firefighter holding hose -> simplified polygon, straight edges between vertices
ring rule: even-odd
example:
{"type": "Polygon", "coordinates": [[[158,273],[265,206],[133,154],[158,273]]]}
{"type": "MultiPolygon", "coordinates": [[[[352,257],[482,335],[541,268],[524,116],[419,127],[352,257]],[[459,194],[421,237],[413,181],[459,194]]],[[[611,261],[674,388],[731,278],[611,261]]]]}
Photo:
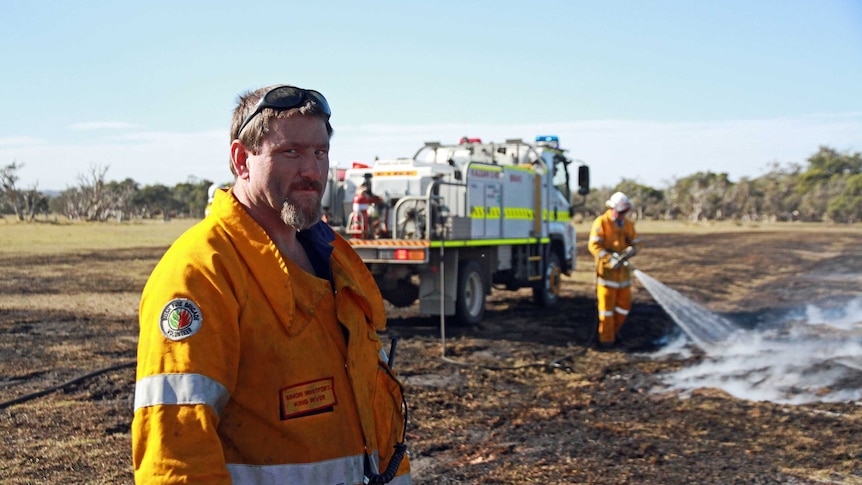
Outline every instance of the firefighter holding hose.
{"type": "Polygon", "coordinates": [[[630,200],[623,192],[615,192],[606,203],[608,211],[596,218],[592,225],[588,245],[589,250],[596,260],[597,301],[599,322],[598,327],[598,348],[606,348],[614,346],[616,337],[631,309],[631,286],[632,270],[627,260],[638,253],[641,247],[641,241],[636,233],[633,221],[625,216],[633,208],[630,200]]]}

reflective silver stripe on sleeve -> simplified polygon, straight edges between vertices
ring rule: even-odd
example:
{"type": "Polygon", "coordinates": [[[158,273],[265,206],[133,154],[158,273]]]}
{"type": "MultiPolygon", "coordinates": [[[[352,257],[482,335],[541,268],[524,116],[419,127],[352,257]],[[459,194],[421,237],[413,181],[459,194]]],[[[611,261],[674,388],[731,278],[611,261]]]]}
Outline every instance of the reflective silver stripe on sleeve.
{"type": "Polygon", "coordinates": [[[249,484],[284,483],[332,485],[341,484],[357,484],[363,482],[363,455],[356,455],[313,463],[295,464],[263,465],[227,464],[227,468],[231,476],[233,483],[249,484]]]}
{"type": "Polygon", "coordinates": [[[604,249],[603,249],[598,253],[597,257],[599,258],[603,258],[606,255],[610,252],[604,249]]]}
{"type": "Polygon", "coordinates": [[[135,386],[135,399],[134,408],[136,412],[140,408],[158,405],[177,405],[200,404],[209,405],[219,415],[227,403],[229,396],[227,390],[222,384],[206,376],[198,374],[159,374],[145,377],[138,381],[135,386]]]}
{"type": "MultiPolygon", "coordinates": [[[[231,476],[233,483],[252,484],[277,483],[328,485],[364,483],[363,464],[363,455],[357,455],[312,463],[294,464],[266,465],[227,464],[227,468],[231,476]]],[[[395,485],[412,485],[412,478],[409,473],[395,478],[388,484],[395,485]]]]}
{"type": "Polygon", "coordinates": [[[603,238],[599,236],[591,236],[589,239],[589,241],[603,241],[603,238]]]}
{"type": "Polygon", "coordinates": [[[623,282],[617,282],[606,280],[602,278],[597,278],[597,282],[599,285],[611,288],[623,288],[631,286],[631,280],[621,281],[623,282]]]}
{"type": "MultiPolygon", "coordinates": [[[[380,472],[380,461],[378,453],[374,451],[374,453],[368,456],[369,460],[371,472],[379,474],[380,472]]],[[[412,477],[409,473],[395,478],[389,482],[386,482],[390,485],[412,485],[412,477]]]]}
{"type": "Polygon", "coordinates": [[[412,477],[410,473],[395,477],[392,481],[389,482],[389,485],[412,485],[412,477]]]}

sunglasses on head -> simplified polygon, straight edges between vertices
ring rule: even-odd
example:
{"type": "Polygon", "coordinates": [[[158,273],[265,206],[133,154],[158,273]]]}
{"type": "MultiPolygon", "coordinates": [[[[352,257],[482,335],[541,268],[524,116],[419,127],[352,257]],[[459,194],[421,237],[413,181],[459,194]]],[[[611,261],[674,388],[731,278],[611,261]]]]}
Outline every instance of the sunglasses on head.
{"type": "Polygon", "coordinates": [[[309,100],[319,107],[324,114],[331,117],[331,110],[324,96],[317,91],[304,89],[292,86],[281,86],[272,89],[264,94],[251,112],[244,120],[240,126],[236,136],[238,138],[248,123],[257,115],[267,108],[280,111],[296,108],[303,105],[309,100]]]}

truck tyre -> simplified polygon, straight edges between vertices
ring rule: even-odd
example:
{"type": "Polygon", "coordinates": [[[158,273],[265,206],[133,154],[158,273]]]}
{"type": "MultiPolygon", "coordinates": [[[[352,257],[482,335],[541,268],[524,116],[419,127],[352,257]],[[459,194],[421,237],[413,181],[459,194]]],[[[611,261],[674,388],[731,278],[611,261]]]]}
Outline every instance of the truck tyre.
{"type": "Polygon", "coordinates": [[[476,326],[484,317],[486,290],[481,271],[480,265],[474,261],[468,260],[459,262],[456,309],[456,323],[463,326],[476,326]]]}
{"type": "Polygon", "coordinates": [[[407,307],[413,304],[419,298],[419,288],[409,277],[397,280],[386,279],[375,275],[375,280],[379,288],[384,299],[396,307],[401,308],[407,307]]]}
{"type": "Polygon", "coordinates": [[[534,301],[538,304],[547,307],[553,306],[558,302],[561,285],[561,281],[562,269],[559,256],[555,251],[551,250],[548,255],[543,279],[533,287],[533,293],[534,301]]]}

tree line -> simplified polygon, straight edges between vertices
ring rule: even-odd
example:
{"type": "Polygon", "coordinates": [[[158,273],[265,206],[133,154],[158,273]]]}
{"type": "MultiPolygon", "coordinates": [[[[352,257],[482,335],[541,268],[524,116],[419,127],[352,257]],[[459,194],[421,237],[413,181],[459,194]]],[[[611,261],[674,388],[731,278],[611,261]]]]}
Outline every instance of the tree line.
{"type": "MultiPolygon", "coordinates": [[[[862,153],[841,153],[823,145],[805,163],[772,164],[766,174],[756,178],[743,178],[737,182],[730,181],[727,172],[699,172],[673,181],[665,188],[656,188],[641,184],[634,180],[623,179],[616,186],[595,188],[583,199],[577,196],[573,200],[577,218],[593,217],[605,211],[605,202],[613,192],[622,191],[633,200],[638,219],[688,220],[693,221],[727,220],[750,221],[823,221],[850,223],[862,220],[862,153]]],[[[110,219],[187,217],[200,218],[204,215],[212,181],[190,177],[188,181],[169,187],[161,184],[143,186],[128,178],[122,181],[106,181],[107,167],[92,166],[88,173],[79,175],[77,184],[52,197],[39,191],[36,185],[24,188],[18,186],[18,172],[24,164],[13,162],[0,169],[0,215],[14,216],[19,220],[34,220],[37,215],[61,215],[73,220],[102,221],[110,219]]]]}
{"type": "Polygon", "coordinates": [[[765,174],[756,178],[743,178],[737,182],[730,181],[727,172],[700,172],[675,180],[662,190],[625,179],[615,186],[591,190],[585,199],[574,199],[579,217],[592,217],[605,211],[605,202],[613,192],[622,191],[633,201],[638,219],[653,219],[703,221],[725,220],[773,222],[778,221],[795,221],[852,223],[862,220],[862,153],[841,153],[822,145],[817,152],[807,159],[806,164],[793,163],[785,164],[773,163],[765,174]]]}
{"type": "Polygon", "coordinates": [[[18,172],[24,165],[20,163],[14,162],[0,169],[0,215],[14,216],[21,221],[32,221],[39,215],[57,215],[66,217],[72,220],[95,221],[184,217],[203,218],[208,200],[208,191],[213,181],[191,177],[187,181],[171,187],[159,184],[142,186],[130,178],[120,181],[110,181],[106,179],[108,167],[94,166],[87,173],[79,174],[77,184],[55,195],[49,195],[37,190],[37,185],[21,189],[18,185],[18,172]]]}

